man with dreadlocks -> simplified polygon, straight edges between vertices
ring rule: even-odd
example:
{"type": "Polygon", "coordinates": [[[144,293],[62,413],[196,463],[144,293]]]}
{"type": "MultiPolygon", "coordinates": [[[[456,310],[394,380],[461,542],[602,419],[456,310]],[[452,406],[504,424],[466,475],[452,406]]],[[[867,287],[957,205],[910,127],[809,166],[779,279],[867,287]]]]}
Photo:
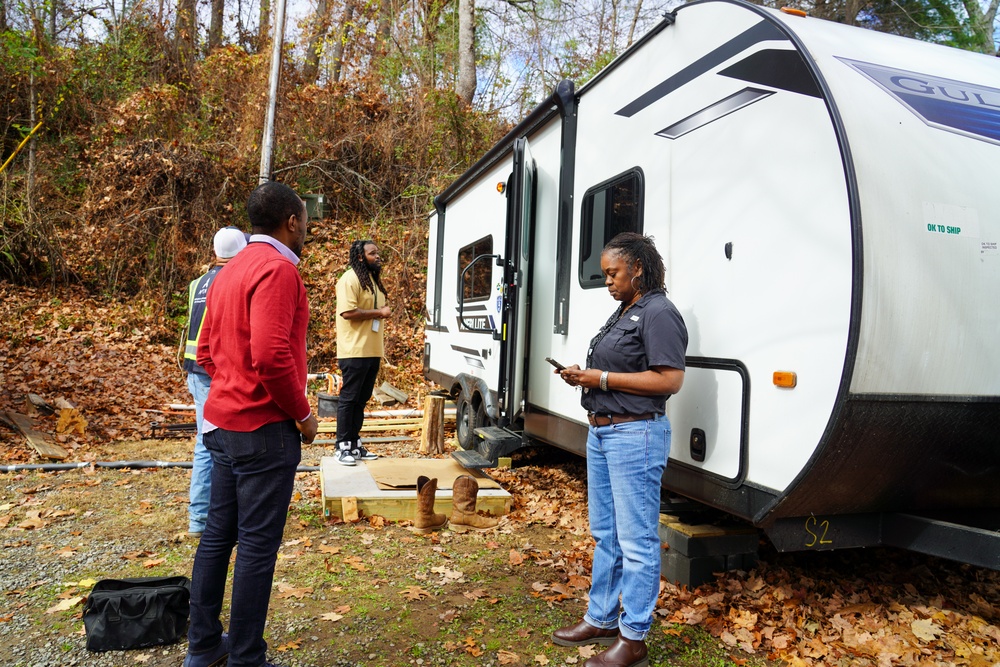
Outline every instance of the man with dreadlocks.
{"type": "Polygon", "coordinates": [[[384,319],[390,316],[391,310],[387,304],[387,292],[380,278],[382,264],[377,244],[370,240],[356,240],[351,244],[349,260],[350,267],[336,283],[337,311],[337,355],[343,381],[339,399],[337,418],[337,450],[336,459],[341,465],[354,466],[358,460],[373,460],[379,458],[364,447],[359,436],[363,423],[365,406],[372,395],[384,350],[384,319]]]}

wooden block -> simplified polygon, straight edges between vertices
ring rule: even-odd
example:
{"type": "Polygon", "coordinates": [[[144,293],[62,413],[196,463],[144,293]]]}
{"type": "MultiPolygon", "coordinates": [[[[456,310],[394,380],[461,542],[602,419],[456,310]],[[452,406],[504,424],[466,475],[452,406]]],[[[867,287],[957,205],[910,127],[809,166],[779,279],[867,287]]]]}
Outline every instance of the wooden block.
{"type": "Polygon", "coordinates": [[[344,521],[349,522],[357,522],[359,518],[357,499],[353,497],[345,497],[341,499],[341,515],[344,521]]]}
{"type": "Polygon", "coordinates": [[[32,414],[34,410],[36,410],[46,415],[54,414],[54,408],[46,402],[43,398],[36,394],[30,393],[28,395],[28,401],[25,406],[27,414],[32,414]]]}
{"type": "Polygon", "coordinates": [[[408,400],[409,396],[408,394],[394,387],[387,382],[385,382],[380,386],[379,391],[391,397],[400,403],[404,403],[408,400]]]}
{"type": "Polygon", "coordinates": [[[424,419],[419,454],[443,454],[444,434],[443,424],[444,408],[444,397],[431,395],[425,398],[424,419]]]}
{"type": "Polygon", "coordinates": [[[47,458],[59,460],[64,460],[69,456],[69,452],[59,445],[48,441],[46,434],[36,430],[33,422],[29,417],[12,411],[8,411],[7,416],[17,427],[40,456],[47,458]]]}

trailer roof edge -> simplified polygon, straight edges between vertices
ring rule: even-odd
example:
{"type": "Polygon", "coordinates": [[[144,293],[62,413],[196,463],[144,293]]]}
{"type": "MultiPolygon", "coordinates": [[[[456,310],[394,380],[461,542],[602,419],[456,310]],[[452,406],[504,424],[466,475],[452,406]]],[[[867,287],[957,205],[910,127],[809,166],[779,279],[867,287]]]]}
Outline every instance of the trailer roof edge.
{"type": "Polygon", "coordinates": [[[562,116],[575,105],[571,104],[576,96],[574,84],[571,80],[565,79],[558,83],[552,93],[527,116],[513,128],[483,156],[434,199],[435,209],[440,212],[455,195],[494,164],[510,149],[517,138],[528,135],[535,127],[548,121],[556,112],[562,116]]]}

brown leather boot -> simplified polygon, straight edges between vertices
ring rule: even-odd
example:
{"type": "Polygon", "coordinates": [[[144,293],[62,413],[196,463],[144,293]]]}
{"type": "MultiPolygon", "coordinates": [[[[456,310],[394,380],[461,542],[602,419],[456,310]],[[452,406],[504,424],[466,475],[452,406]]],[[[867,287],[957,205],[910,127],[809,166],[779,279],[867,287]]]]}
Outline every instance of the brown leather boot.
{"type": "Polygon", "coordinates": [[[437,487],[437,478],[430,479],[422,475],[417,478],[417,493],[416,514],[414,520],[414,532],[421,533],[429,533],[443,528],[447,522],[446,514],[434,513],[435,494],[437,487]]]}
{"type": "Polygon", "coordinates": [[[563,627],[554,631],[551,636],[553,643],[563,646],[579,646],[591,644],[598,644],[606,646],[612,645],[618,636],[619,632],[618,628],[602,629],[591,625],[585,621],[581,621],[575,625],[563,627]]]}
{"type": "Polygon", "coordinates": [[[627,639],[619,635],[615,643],[605,651],[589,659],[584,663],[584,667],[649,667],[647,646],[644,641],[627,639]]]}
{"type": "Polygon", "coordinates": [[[482,532],[495,528],[499,521],[495,518],[479,516],[476,512],[476,504],[479,485],[473,477],[466,475],[462,475],[455,480],[453,487],[453,508],[450,520],[450,527],[454,532],[463,533],[469,530],[473,530],[482,532]]]}

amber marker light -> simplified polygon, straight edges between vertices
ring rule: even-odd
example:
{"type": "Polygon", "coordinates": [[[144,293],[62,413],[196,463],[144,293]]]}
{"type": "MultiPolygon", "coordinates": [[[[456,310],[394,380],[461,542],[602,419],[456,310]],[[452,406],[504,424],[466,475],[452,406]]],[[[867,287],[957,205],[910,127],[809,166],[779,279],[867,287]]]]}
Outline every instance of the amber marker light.
{"type": "Polygon", "coordinates": [[[503,194],[505,190],[505,182],[498,182],[496,186],[496,189],[498,193],[503,194]]]}
{"type": "Polygon", "coordinates": [[[785,371],[775,371],[773,374],[773,384],[778,387],[787,388],[794,388],[797,384],[797,376],[795,372],[785,371]]]}
{"type": "Polygon", "coordinates": [[[800,9],[785,6],[780,8],[780,11],[787,14],[802,17],[807,17],[808,13],[800,9]]]}

